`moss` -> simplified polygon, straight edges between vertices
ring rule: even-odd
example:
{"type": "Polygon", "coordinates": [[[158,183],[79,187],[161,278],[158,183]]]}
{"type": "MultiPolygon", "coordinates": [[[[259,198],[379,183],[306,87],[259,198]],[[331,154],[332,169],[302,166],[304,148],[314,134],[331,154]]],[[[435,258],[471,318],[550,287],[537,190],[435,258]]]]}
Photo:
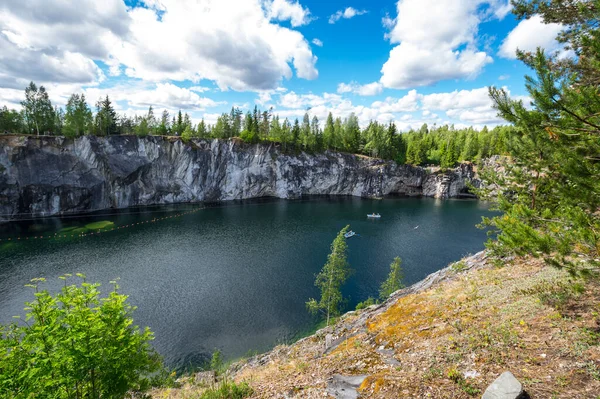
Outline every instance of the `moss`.
{"type": "Polygon", "coordinates": [[[110,221],[97,221],[99,222],[94,222],[86,225],[85,228],[89,229],[90,230],[100,230],[110,228],[114,226],[114,222],[110,221]]]}

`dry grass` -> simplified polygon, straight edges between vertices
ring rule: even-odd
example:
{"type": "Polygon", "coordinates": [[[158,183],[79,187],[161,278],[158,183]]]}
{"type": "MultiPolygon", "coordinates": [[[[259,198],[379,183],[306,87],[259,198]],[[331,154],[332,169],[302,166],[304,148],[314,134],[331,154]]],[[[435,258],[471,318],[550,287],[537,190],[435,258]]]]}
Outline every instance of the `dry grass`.
{"type": "MultiPolygon", "coordinates": [[[[373,398],[463,398],[478,397],[493,380],[505,370],[510,370],[522,383],[526,391],[534,398],[600,398],[600,284],[597,280],[569,282],[566,274],[532,259],[521,259],[501,268],[488,267],[457,274],[455,278],[418,293],[408,295],[379,310],[368,309],[363,313],[355,313],[343,318],[333,330],[334,334],[349,337],[332,351],[324,354],[325,331],[287,347],[279,347],[263,360],[265,364],[250,364],[243,366],[236,376],[237,381],[247,380],[255,391],[254,397],[324,397],[328,379],[334,374],[368,374],[360,389],[362,396],[373,398]],[[392,356],[399,364],[388,364],[392,356]]],[[[157,392],[156,397],[193,397],[194,386],[184,396],[179,392],[157,392]]]]}

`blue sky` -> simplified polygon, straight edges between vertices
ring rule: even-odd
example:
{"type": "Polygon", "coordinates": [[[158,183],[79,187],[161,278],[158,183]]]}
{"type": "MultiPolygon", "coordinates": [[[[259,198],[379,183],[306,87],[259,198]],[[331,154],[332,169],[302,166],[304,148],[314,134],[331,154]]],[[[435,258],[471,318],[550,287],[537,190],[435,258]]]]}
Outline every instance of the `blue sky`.
{"type": "Polygon", "coordinates": [[[507,0],[401,0],[397,1],[239,0],[81,0],[74,6],[62,0],[3,1],[0,9],[0,103],[18,108],[24,86],[31,80],[46,85],[55,104],[64,104],[71,93],[84,92],[91,106],[99,98],[107,94],[114,100],[120,113],[143,115],[151,104],[159,113],[163,108],[172,113],[180,109],[189,112],[195,121],[204,118],[210,123],[233,106],[271,108],[283,117],[301,117],[306,110],[322,119],[330,112],[343,118],[355,112],[363,125],[374,119],[383,122],[394,120],[405,130],[425,123],[453,123],[458,126],[492,126],[500,123],[487,96],[488,85],[505,86],[512,95],[526,100],[523,82],[527,69],[513,56],[516,49],[534,50],[537,46],[559,51],[555,38],[561,26],[544,24],[538,17],[524,22],[515,20],[507,0]]]}

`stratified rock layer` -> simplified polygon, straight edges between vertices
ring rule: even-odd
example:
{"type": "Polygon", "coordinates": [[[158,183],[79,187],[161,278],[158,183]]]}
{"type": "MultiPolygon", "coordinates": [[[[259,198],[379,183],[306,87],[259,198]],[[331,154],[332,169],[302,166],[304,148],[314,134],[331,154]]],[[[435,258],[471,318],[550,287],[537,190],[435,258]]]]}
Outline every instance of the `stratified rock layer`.
{"type": "Polygon", "coordinates": [[[85,136],[74,140],[57,137],[0,136],[0,222],[27,216],[44,216],[137,206],[208,201],[221,201],[263,197],[296,198],[306,195],[348,195],[372,198],[391,194],[443,198],[457,197],[467,193],[467,182],[476,183],[472,166],[467,164],[447,173],[428,173],[425,169],[366,157],[328,151],[320,154],[285,153],[275,144],[248,144],[235,140],[197,140],[186,144],[177,139],[158,137],[115,136],[105,137],[85,136]]]}

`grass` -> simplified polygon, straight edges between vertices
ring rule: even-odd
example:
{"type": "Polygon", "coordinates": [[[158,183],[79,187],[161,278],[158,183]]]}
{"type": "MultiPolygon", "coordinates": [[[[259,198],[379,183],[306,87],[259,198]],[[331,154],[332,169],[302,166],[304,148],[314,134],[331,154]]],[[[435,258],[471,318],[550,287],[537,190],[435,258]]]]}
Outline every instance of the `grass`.
{"type": "Polygon", "coordinates": [[[199,397],[199,399],[242,399],[250,396],[255,392],[246,382],[242,382],[238,384],[232,381],[222,381],[215,387],[210,388],[204,391],[199,397]]]}

